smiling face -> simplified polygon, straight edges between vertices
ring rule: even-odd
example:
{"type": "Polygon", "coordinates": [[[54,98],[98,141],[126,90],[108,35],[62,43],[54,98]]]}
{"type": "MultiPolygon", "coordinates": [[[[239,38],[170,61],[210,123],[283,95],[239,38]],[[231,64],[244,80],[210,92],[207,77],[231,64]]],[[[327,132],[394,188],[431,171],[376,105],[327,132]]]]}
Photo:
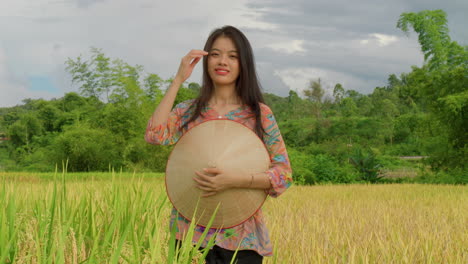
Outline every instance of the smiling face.
{"type": "Polygon", "coordinates": [[[240,72],[239,65],[239,61],[237,49],[234,43],[230,38],[221,36],[216,39],[213,44],[209,52],[207,65],[208,73],[212,80],[214,85],[216,86],[235,85],[240,72]]]}

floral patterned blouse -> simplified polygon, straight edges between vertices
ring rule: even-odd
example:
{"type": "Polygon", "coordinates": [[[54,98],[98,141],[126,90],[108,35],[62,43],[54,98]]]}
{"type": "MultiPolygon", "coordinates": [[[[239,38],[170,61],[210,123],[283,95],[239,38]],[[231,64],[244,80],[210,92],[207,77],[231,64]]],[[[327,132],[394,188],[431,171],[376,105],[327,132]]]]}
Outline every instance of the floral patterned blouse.
{"type": "MultiPolygon", "coordinates": [[[[266,133],[263,140],[269,153],[271,162],[270,168],[266,172],[269,176],[272,188],[266,191],[270,197],[277,197],[285,191],[292,183],[292,172],[286,148],[273,114],[271,110],[267,105],[260,103],[261,113],[261,121],[266,133]]],[[[243,223],[237,226],[226,229],[221,229],[216,237],[216,245],[229,250],[236,250],[239,246],[239,250],[253,250],[264,256],[272,256],[272,246],[261,208],[253,216],[243,223]]],[[[179,128],[191,117],[192,113],[190,107],[194,100],[188,100],[175,106],[171,112],[167,121],[157,126],[153,126],[152,119],[149,120],[145,137],[146,141],[152,144],[167,145],[175,144],[186,130],[180,131],[179,128]]],[[[207,106],[202,111],[203,116],[199,116],[196,120],[188,124],[188,129],[204,121],[216,119],[229,119],[243,124],[254,131],[255,122],[254,114],[248,106],[242,106],[230,112],[223,116],[219,115],[215,110],[207,106]]],[[[186,234],[189,228],[190,221],[179,215],[174,207],[171,212],[170,227],[177,221],[176,232],[176,238],[183,241],[183,234],[186,234]]],[[[194,244],[198,241],[205,228],[197,225],[193,239],[194,244]]],[[[215,233],[215,229],[211,229],[201,246],[205,247],[211,236],[215,233]]]]}

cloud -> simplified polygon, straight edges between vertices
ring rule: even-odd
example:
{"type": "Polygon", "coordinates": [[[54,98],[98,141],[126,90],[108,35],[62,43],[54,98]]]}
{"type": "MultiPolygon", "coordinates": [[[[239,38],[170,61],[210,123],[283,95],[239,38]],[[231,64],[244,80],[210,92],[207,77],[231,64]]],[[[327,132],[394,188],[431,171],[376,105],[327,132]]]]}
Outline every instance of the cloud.
{"type": "Polygon", "coordinates": [[[77,6],[81,8],[87,8],[92,5],[100,2],[104,2],[104,0],[76,0],[77,6]]]}
{"type": "MultiPolygon", "coordinates": [[[[9,75],[22,83],[24,92],[28,95],[29,81],[33,76],[49,76],[53,84],[59,89],[61,94],[76,88],[71,86],[64,62],[69,58],[74,59],[82,54],[84,59],[89,58],[89,48],[93,46],[102,49],[105,54],[112,58],[120,58],[132,65],[143,65],[147,72],[157,73],[164,78],[169,78],[176,73],[181,58],[192,49],[201,49],[210,31],[216,27],[231,24],[240,28],[247,28],[251,30],[275,30],[275,24],[263,22],[257,13],[244,7],[246,1],[237,1],[228,6],[218,1],[187,1],[183,2],[169,1],[163,3],[143,0],[128,1],[124,0],[102,1],[81,0],[61,1],[38,0],[33,2],[22,0],[18,0],[6,8],[0,3],[0,32],[2,32],[2,42],[8,55],[2,63],[9,69],[9,75]],[[191,8],[181,7],[190,4],[191,8]],[[7,8],[11,12],[4,12],[7,8]]],[[[198,66],[189,81],[201,82],[201,67],[198,66]]],[[[27,97],[39,96],[37,92],[31,91],[27,97]]],[[[4,77],[0,85],[3,91],[6,86],[4,77]]]]}
{"type": "Polygon", "coordinates": [[[374,34],[369,34],[370,39],[364,39],[360,40],[360,43],[366,45],[373,41],[376,41],[380,47],[384,47],[396,42],[400,40],[399,39],[397,36],[382,34],[376,33],[372,33],[374,34]]]}
{"type": "MultiPolygon", "coordinates": [[[[168,78],[176,74],[181,58],[192,49],[201,49],[209,33],[216,27],[229,24],[240,28],[247,36],[253,47],[258,67],[258,74],[267,92],[273,92],[279,95],[287,95],[289,88],[303,86],[307,81],[295,84],[286,74],[307,80],[311,77],[320,77],[331,82],[347,82],[347,86],[364,93],[371,92],[375,87],[384,85],[389,74],[411,71],[410,65],[421,65],[424,60],[415,33],[408,38],[395,26],[401,12],[416,12],[426,9],[442,8],[448,13],[449,27],[455,39],[463,44],[468,43],[468,34],[464,27],[468,22],[468,17],[464,15],[468,10],[468,1],[398,0],[387,2],[364,0],[351,5],[345,0],[321,0],[311,1],[289,0],[261,1],[242,0],[229,2],[214,0],[175,1],[129,0],[6,0],[0,2],[0,23],[3,76],[0,80],[0,90],[3,94],[7,86],[23,92],[24,97],[15,99],[18,104],[23,98],[45,96],[58,96],[78,88],[72,87],[64,63],[69,57],[74,59],[82,54],[84,59],[89,58],[90,46],[101,48],[106,55],[112,58],[120,58],[132,65],[143,65],[146,71],[168,78]],[[58,90],[57,94],[41,94],[29,88],[30,76],[47,76],[58,90]]],[[[201,68],[199,64],[188,81],[201,82],[201,68]]]]}
{"type": "Polygon", "coordinates": [[[320,78],[321,80],[322,86],[325,91],[325,96],[332,97],[334,88],[337,83],[341,83],[346,90],[354,90],[362,92],[370,92],[365,90],[366,87],[374,87],[379,83],[378,80],[369,80],[361,79],[347,73],[334,71],[329,69],[315,68],[285,68],[287,69],[277,70],[274,74],[280,78],[290,89],[295,91],[302,96],[304,90],[310,85],[310,81],[314,81],[320,78]]]}
{"type": "Polygon", "coordinates": [[[277,43],[273,43],[266,46],[276,51],[283,52],[288,54],[299,53],[303,53],[307,51],[303,48],[304,40],[290,40],[292,41],[277,43]]]}

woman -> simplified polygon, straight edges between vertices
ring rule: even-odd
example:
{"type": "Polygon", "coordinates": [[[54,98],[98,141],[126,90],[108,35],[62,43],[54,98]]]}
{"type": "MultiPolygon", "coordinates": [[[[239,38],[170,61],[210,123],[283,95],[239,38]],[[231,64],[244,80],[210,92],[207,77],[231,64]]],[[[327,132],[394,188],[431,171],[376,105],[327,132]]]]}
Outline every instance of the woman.
{"type": "MultiPolygon", "coordinates": [[[[193,50],[183,57],[177,73],[171,85],[149,121],[145,137],[148,143],[168,145],[173,144],[190,128],[204,121],[212,119],[229,119],[244,124],[255,132],[264,142],[269,152],[271,163],[270,169],[262,173],[245,175],[234,175],[230,172],[214,168],[207,168],[203,171],[194,171],[194,184],[202,190],[205,197],[217,194],[228,188],[253,188],[264,189],[271,197],[276,197],[285,191],[292,183],[291,169],[285,145],[271,110],[264,102],[256,74],[252,48],[243,33],[231,26],[226,26],[213,31],[207,39],[204,50],[193,50]],[[195,66],[203,57],[203,84],[198,98],[180,103],[172,109],[178,90],[182,83],[189,78],[195,66]]],[[[216,246],[211,249],[207,257],[207,263],[229,263],[238,246],[237,263],[261,263],[264,256],[272,256],[272,247],[261,209],[243,224],[230,228],[221,230],[216,237],[216,246]]],[[[173,208],[171,216],[171,227],[176,223],[176,239],[181,240],[188,229],[190,222],[177,214],[177,211],[173,208]]],[[[193,239],[195,243],[203,232],[204,227],[197,227],[193,239]]],[[[211,236],[207,236],[202,245],[204,247],[211,236]]]]}

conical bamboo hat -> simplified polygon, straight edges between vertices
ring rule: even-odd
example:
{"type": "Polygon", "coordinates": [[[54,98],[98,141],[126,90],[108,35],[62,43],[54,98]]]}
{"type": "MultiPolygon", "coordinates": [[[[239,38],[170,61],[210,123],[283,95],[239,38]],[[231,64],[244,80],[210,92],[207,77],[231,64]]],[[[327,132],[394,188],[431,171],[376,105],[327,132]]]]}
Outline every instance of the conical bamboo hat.
{"type": "Polygon", "coordinates": [[[171,153],[167,163],[165,180],[168,197],[178,212],[185,218],[202,226],[207,226],[218,205],[219,207],[211,227],[218,228],[228,228],[241,224],[253,215],[263,204],[267,195],[265,191],[260,189],[234,188],[225,190],[210,197],[201,197],[202,191],[196,187],[193,177],[197,177],[194,171],[200,171],[204,168],[211,167],[242,173],[253,173],[264,172],[269,169],[270,161],[268,152],[262,140],[249,128],[237,122],[229,120],[210,120],[197,125],[188,130],[178,141],[171,153]]]}

